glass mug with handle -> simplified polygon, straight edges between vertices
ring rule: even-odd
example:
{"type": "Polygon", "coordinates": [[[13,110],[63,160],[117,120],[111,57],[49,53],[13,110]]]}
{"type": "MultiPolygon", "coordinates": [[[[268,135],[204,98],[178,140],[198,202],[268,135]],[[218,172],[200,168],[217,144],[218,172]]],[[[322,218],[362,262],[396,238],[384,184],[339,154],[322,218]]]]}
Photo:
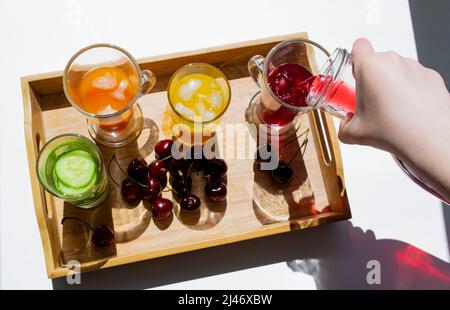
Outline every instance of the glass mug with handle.
{"type": "Polygon", "coordinates": [[[63,80],[65,95],[72,106],[82,113],[87,116],[89,133],[94,140],[104,145],[112,147],[120,147],[133,141],[140,135],[143,125],[143,118],[141,109],[137,101],[140,97],[150,92],[156,82],[156,76],[149,70],[141,70],[135,59],[125,50],[117,46],[109,44],[95,44],[84,48],[77,52],[69,61],[64,71],[63,80]]]}
{"type": "Polygon", "coordinates": [[[351,55],[344,49],[338,49],[331,55],[322,45],[310,40],[301,38],[284,41],[273,47],[266,57],[256,55],[249,60],[248,67],[250,75],[260,88],[260,92],[252,99],[246,112],[247,121],[254,124],[264,124],[271,130],[267,133],[275,133],[281,136],[288,135],[295,131],[297,115],[315,109],[321,109],[343,119],[347,113],[354,113],[355,105],[354,83],[351,73],[351,55]],[[318,64],[323,66],[316,76],[318,64]]]}

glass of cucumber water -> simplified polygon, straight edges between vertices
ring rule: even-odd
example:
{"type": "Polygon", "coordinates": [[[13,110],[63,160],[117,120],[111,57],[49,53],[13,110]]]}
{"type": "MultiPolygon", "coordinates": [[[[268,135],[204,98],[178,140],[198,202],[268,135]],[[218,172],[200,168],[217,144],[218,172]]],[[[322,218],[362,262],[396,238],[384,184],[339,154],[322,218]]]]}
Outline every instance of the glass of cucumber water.
{"type": "Polygon", "coordinates": [[[59,197],[72,204],[82,208],[91,208],[97,206],[105,199],[108,194],[109,188],[109,181],[102,156],[97,146],[87,138],[81,135],[75,134],[65,134],[53,138],[45,144],[39,154],[36,165],[37,173],[40,184],[44,187],[44,189],[53,195],[59,197]]]}

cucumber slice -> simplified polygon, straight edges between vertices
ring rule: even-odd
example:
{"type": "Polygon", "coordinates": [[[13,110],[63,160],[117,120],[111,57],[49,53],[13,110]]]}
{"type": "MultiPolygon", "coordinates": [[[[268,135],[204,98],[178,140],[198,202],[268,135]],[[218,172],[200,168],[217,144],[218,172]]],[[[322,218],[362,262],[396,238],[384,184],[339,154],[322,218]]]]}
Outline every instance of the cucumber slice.
{"type": "Polygon", "coordinates": [[[56,161],[54,169],[57,176],[60,182],[69,187],[74,188],[84,188],[90,182],[94,175],[96,171],[97,166],[95,161],[93,157],[87,152],[83,150],[74,150],[63,154],[56,161]]]}
{"type": "Polygon", "coordinates": [[[58,187],[59,181],[59,180],[56,174],[55,169],[53,169],[52,174],[52,180],[55,187],[58,187]]]}
{"type": "Polygon", "coordinates": [[[97,180],[97,173],[95,173],[91,180],[89,182],[85,187],[79,188],[73,188],[66,185],[62,182],[58,182],[58,190],[63,194],[67,196],[77,196],[85,193],[90,190],[92,186],[94,186],[97,180]]]}

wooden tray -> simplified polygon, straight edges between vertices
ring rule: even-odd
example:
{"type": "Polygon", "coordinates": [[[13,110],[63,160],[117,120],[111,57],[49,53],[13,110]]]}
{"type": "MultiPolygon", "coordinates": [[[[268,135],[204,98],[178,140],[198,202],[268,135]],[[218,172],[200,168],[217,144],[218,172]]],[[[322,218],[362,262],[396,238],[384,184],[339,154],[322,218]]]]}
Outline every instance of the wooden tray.
{"type": "MultiPolygon", "coordinates": [[[[305,135],[282,152],[289,154],[303,143],[304,153],[293,163],[296,172],[293,180],[286,187],[274,186],[268,174],[254,170],[252,159],[227,160],[229,170],[227,178],[228,188],[227,202],[219,205],[210,204],[204,198],[200,214],[182,214],[176,204],[172,219],[160,222],[154,219],[142,203],[136,206],[130,206],[120,198],[120,189],[111,183],[111,193],[105,202],[97,208],[85,210],[71,206],[45,192],[38,183],[35,168],[36,158],[41,147],[54,136],[65,133],[78,133],[88,136],[85,118],[77,111],[69,106],[63,91],[62,72],[55,72],[23,77],[22,82],[25,122],[25,133],[31,181],[36,215],[42,239],[48,276],[52,278],[65,276],[69,270],[67,264],[71,259],[82,262],[82,271],[100,269],[168,255],[306,228],[351,218],[346,194],[341,157],[332,118],[316,111],[302,116],[301,131],[308,131],[308,140],[305,146],[305,135]],[[60,223],[62,216],[77,216],[93,224],[107,224],[114,228],[116,243],[106,248],[97,248],[91,245],[89,232],[81,224],[68,222],[63,227],[60,223]]],[[[273,46],[282,41],[293,38],[307,38],[306,32],[182,53],[142,59],[138,62],[142,69],[151,69],[157,76],[158,81],[152,93],[138,100],[145,117],[145,128],[139,139],[130,145],[119,149],[100,147],[106,162],[115,154],[123,167],[135,156],[142,156],[150,160],[154,157],[153,148],[157,140],[169,134],[163,121],[167,119],[166,88],[170,77],[179,67],[192,62],[206,62],[221,68],[230,80],[232,91],[232,102],[221,123],[226,124],[241,124],[244,131],[248,130],[245,124],[244,111],[252,97],[258,90],[247,71],[247,62],[250,57],[257,54],[266,55],[273,46]]],[[[194,191],[201,193],[201,176],[194,176],[194,191]]],[[[238,136],[232,143],[238,146],[253,143],[238,136]]],[[[124,177],[114,165],[111,174],[120,181],[124,177]]],[[[309,55],[307,61],[315,72],[314,55],[309,55]]],[[[163,195],[171,198],[171,192],[163,195]]]]}

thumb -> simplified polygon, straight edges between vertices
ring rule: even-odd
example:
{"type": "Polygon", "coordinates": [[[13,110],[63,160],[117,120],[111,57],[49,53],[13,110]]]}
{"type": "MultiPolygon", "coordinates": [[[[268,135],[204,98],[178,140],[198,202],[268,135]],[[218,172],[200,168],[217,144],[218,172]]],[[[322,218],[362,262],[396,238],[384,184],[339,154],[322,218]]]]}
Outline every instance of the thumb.
{"type": "Polygon", "coordinates": [[[355,78],[358,77],[354,74],[357,74],[358,70],[357,70],[361,63],[363,59],[370,55],[374,54],[374,50],[372,44],[368,40],[364,38],[360,38],[355,41],[353,45],[352,53],[353,61],[353,74],[355,78]]]}

